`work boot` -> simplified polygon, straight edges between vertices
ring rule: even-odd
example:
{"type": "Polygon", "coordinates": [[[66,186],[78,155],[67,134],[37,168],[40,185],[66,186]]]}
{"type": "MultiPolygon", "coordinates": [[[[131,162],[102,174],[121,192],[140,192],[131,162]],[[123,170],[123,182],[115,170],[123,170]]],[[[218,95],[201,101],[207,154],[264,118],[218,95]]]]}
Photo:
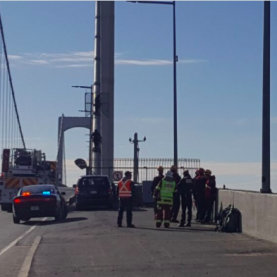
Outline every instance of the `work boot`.
{"type": "Polygon", "coordinates": [[[190,222],[186,222],[188,223],[184,226],[187,227],[191,227],[191,223],[190,222]]]}
{"type": "Polygon", "coordinates": [[[122,224],[118,224],[118,227],[122,227],[122,224]]]}
{"type": "Polygon", "coordinates": [[[179,227],[185,227],[184,224],[184,222],[182,220],[178,226],[179,227]]]}
{"type": "Polygon", "coordinates": [[[172,218],[171,221],[173,223],[179,223],[179,222],[176,218],[172,218]]]}
{"type": "Polygon", "coordinates": [[[127,227],[130,228],[135,228],[135,225],[131,224],[128,224],[127,227]]]}
{"type": "Polygon", "coordinates": [[[167,228],[171,227],[170,226],[170,223],[164,223],[164,227],[167,228]]]}
{"type": "Polygon", "coordinates": [[[160,222],[156,222],[156,228],[160,228],[162,224],[160,222]]]}

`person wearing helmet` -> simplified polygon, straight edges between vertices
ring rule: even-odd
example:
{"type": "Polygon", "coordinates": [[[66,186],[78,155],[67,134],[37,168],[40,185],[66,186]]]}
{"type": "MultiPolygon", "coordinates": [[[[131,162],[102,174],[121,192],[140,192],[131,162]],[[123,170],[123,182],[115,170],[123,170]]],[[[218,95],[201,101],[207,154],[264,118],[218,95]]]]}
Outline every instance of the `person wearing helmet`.
{"type": "Polygon", "coordinates": [[[185,176],[184,177],[177,186],[177,189],[181,197],[182,209],[182,215],[180,223],[177,227],[191,227],[192,211],[192,197],[193,181],[190,175],[188,170],[185,170],[183,174],[185,176]],[[186,209],[188,212],[187,224],[185,226],[186,218],[186,209]]]}
{"type": "Polygon", "coordinates": [[[212,176],[212,174],[211,170],[207,169],[205,172],[206,181],[205,188],[205,198],[206,212],[204,217],[201,223],[209,223],[211,220],[211,215],[213,207],[214,202],[216,198],[216,194],[217,190],[216,189],[216,185],[215,176],[212,176]]]}
{"type": "Polygon", "coordinates": [[[193,189],[193,193],[195,204],[196,204],[197,212],[195,221],[197,222],[201,222],[204,218],[205,214],[205,187],[206,181],[205,174],[204,176],[205,171],[203,168],[199,168],[199,169],[197,172],[198,176],[197,174],[194,179],[193,189]]]}
{"type": "Polygon", "coordinates": [[[171,208],[172,210],[173,200],[173,194],[175,193],[176,189],[176,184],[173,177],[173,173],[170,171],[168,171],[165,176],[159,183],[154,192],[154,196],[156,200],[157,204],[157,212],[155,218],[156,222],[156,226],[157,228],[161,227],[162,223],[164,223],[164,228],[169,228],[170,224],[171,208]]]}
{"type": "MultiPolygon", "coordinates": [[[[173,200],[173,204],[171,218],[171,222],[178,223],[180,222],[177,219],[180,207],[180,195],[177,191],[174,193],[173,200]]],[[[174,165],[172,165],[170,171],[171,169],[172,175],[173,173],[173,178],[176,184],[178,184],[181,180],[181,178],[179,174],[178,175],[177,167],[174,165]]]]}
{"type": "MultiPolygon", "coordinates": [[[[152,182],[151,189],[151,193],[152,197],[153,197],[155,189],[160,182],[164,177],[163,173],[164,169],[162,166],[160,166],[156,169],[158,170],[158,175],[155,177],[154,178],[152,182]]],[[[156,215],[157,210],[156,206],[157,208],[157,204],[154,198],[154,215],[156,215]]]]}

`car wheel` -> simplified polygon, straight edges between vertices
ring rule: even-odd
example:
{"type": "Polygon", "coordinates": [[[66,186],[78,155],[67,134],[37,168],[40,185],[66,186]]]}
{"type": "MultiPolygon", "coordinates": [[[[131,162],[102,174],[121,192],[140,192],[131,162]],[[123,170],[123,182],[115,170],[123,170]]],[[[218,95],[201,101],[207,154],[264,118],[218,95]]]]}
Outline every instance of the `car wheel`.
{"type": "Polygon", "coordinates": [[[55,217],[55,221],[61,221],[62,217],[62,211],[59,209],[57,212],[57,213],[55,217]]]}
{"type": "Polygon", "coordinates": [[[76,211],[81,211],[82,210],[82,206],[80,204],[76,203],[75,207],[76,211]]]}
{"type": "Polygon", "coordinates": [[[7,211],[7,205],[6,204],[2,204],[1,207],[2,212],[3,211],[7,211]]]}
{"type": "Polygon", "coordinates": [[[10,213],[13,211],[12,208],[12,204],[7,204],[7,212],[10,213]]]}
{"type": "Polygon", "coordinates": [[[64,206],[62,218],[63,220],[67,218],[68,212],[67,206],[65,204],[64,206]]]}
{"type": "Polygon", "coordinates": [[[31,219],[29,218],[23,218],[22,221],[27,222],[31,219]]]}
{"type": "Polygon", "coordinates": [[[14,224],[20,224],[20,219],[17,217],[13,215],[13,220],[14,224]]]}
{"type": "Polygon", "coordinates": [[[107,207],[109,209],[113,209],[113,202],[110,202],[107,207]]]}

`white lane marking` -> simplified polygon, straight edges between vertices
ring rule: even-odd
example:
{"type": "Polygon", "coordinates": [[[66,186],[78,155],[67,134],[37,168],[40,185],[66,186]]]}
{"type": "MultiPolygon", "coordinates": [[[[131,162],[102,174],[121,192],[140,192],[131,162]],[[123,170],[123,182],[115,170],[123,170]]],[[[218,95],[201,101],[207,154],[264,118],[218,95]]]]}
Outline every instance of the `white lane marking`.
{"type": "MultiPolygon", "coordinates": [[[[38,226],[40,224],[37,224],[35,225],[28,230],[22,235],[16,239],[7,246],[1,250],[0,255],[0,256],[2,255],[12,247],[15,245],[26,236],[38,226]]],[[[42,222],[47,220],[47,216],[40,221],[42,222]]]]}
{"type": "Polygon", "coordinates": [[[31,247],[27,255],[21,268],[19,272],[18,277],[27,277],[29,276],[29,272],[31,268],[32,262],[36,251],[40,243],[41,239],[41,237],[39,236],[37,237],[36,237],[34,242],[31,247]]]}

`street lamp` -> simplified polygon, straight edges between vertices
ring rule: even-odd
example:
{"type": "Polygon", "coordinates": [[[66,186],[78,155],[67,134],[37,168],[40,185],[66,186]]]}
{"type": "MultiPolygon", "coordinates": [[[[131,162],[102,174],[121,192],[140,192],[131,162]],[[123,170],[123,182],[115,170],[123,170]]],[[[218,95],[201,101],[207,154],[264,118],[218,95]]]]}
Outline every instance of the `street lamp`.
{"type": "Polygon", "coordinates": [[[171,5],[173,8],[173,93],[174,113],[173,119],[174,127],[174,136],[173,134],[174,140],[174,164],[177,168],[178,166],[178,147],[177,126],[177,78],[176,74],[177,72],[176,68],[176,64],[178,60],[178,56],[176,54],[176,8],[175,1],[128,1],[126,2],[145,4],[152,4],[171,5]]]}

